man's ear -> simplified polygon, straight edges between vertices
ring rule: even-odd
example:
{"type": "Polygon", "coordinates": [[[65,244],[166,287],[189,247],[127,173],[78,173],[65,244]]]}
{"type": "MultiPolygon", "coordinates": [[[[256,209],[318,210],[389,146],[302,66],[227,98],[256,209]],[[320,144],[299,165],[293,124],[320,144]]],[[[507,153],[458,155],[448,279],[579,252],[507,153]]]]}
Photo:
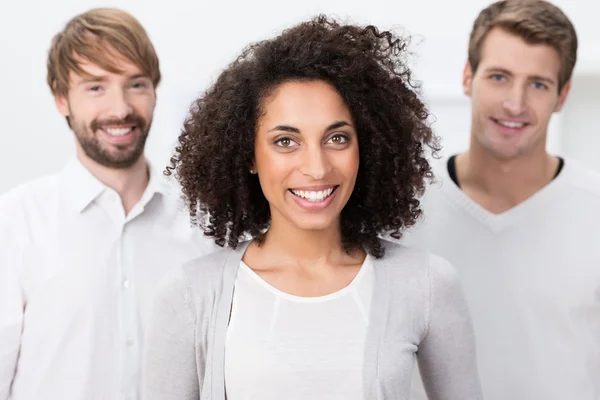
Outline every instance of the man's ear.
{"type": "Polygon", "coordinates": [[[69,105],[68,100],[66,95],[64,95],[60,94],[57,90],[57,85],[56,81],[54,81],[52,87],[53,87],[53,91],[55,103],[58,110],[63,116],[68,117],[69,117],[69,105]]]}
{"type": "Polygon", "coordinates": [[[559,96],[557,104],[554,110],[554,112],[560,112],[564,105],[571,89],[571,85],[572,81],[568,80],[563,86],[559,94],[559,96]]]}
{"type": "Polygon", "coordinates": [[[463,75],[463,90],[464,94],[470,97],[471,95],[471,91],[473,76],[473,71],[469,61],[467,61],[464,68],[463,75]]]}

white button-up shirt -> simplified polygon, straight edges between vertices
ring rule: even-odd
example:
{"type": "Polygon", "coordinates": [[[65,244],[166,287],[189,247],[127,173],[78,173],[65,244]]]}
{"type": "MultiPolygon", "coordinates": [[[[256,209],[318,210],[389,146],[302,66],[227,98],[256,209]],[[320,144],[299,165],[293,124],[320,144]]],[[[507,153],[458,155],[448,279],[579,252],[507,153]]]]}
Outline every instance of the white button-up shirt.
{"type": "Polygon", "coordinates": [[[149,185],[138,203],[126,216],[118,193],[105,186],[77,161],[73,159],[60,174],[39,179],[0,196],[0,400],[86,400],[139,399],[140,356],[144,322],[147,318],[155,285],[166,272],[193,258],[214,250],[216,245],[202,235],[200,229],[191,227],[189,215],[170,186],[166,184],[160,172],[151,170],[149,185]]]}

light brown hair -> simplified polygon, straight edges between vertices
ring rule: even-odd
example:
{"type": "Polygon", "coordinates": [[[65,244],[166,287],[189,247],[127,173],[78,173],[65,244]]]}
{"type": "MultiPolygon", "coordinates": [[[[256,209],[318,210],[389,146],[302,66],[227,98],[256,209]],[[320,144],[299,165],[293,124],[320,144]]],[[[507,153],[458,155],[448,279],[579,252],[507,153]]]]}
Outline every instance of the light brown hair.
{"type": "Polygon", "coordinates": [[[573,25],[569,19],[559,8],[544,0],[507,0],[495,2],[480,12],[474,23],[470,37],[468,52],[468,57],[471,68],[475,72],[480,62],[482,46],[486,36],[492,29],[498,27],[518,36],[529,44],[546,44],[552,47],[558,52],[561,62],[561,68],[559,74],[559,92],[571,76],[576,62],[578,43],[576,32],[573,25]]]}
{"type": "Polygon", "coordinates": [[[146,32],[140,23],[131,15],[121,10],[112,8],[101,8],[90,10],[71,19],[62,31],[54,36],[47,60],[47,83],[54,94],[67,95],[69,87],[69,73],[72,71],[82,76],[86,75],[82,69],[78,60],[83,59],[92,63],[110,72],[117,73],[123,72],[118,67],[119,58],[124,58],[140,68],[143,73],[151,79],[155,88],[160,81],[161,77],[158,58],[154,48],[146,32]]]}

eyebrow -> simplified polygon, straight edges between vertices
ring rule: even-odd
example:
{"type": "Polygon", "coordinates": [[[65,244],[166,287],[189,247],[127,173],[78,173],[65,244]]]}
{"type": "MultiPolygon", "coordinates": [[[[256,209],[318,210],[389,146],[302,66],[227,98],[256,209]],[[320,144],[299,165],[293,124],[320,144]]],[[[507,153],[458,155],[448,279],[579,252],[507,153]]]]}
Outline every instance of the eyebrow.
{"type": "Polygon", "coordinates": [[[100,76],[95,76],[91,75],[88,77],[86,77],[81,80],[78,84],[81,85],[85,84],[98,82],[102,82],[106,80],[106,77],[100,76]]]}
{"type": "Polygon", "coordinates": [[[140,73],[141,74],[136,74],[131,76],[128,78],[129,80],[144,79],[152,79],[148,76],[140,73]]]}
{"type": "MultiPolygon", "coordinates": [[[[537,75],[527,77],[531,80],[533,80],[545,82],[553,85],[557,83],[553,79],[546,77],[538,75],[537,75]]],[[[496,67],[486,68],[486,72],[490,73],[493,72],[498,72],[509,76],[513,76],[513,74],[509,71],[505,69],[496,67]]]]}
{"type": "MultiPolygon", "coordinates": [[[[106,76],[99,76],[89,75],[89,77],[83,78],[78,84],[78,85],[82,85],[92,83],[103,82],[107,80],[106,76]]],[[[127,77],[128,80],[135,80],[144,78],[145,79],[150,79],[149,77],[144,74],[139,73],[141,74],[137,74],[127,77]]]]}
{"type": "MultiPolygon", "coordinates": [[[[299,134],[301,133],[299,129],[295,127],[287,125],[279,125],[268,131],[270,132],[275,131],[280,131],[299,134]]],[[[346,126],[352,127],[352,125],[345,121],[338,121],[328,126],[325,131],[329,131],[340,128],[346,126]]]]}

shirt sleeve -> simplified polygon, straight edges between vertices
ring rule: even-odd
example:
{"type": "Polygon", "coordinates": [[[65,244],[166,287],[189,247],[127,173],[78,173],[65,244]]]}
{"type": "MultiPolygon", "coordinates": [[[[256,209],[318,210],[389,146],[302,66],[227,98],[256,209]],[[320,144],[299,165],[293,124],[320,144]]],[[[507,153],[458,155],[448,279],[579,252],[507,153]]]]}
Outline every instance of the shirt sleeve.
{"type": "Polygon", "coordinates": [[[178,268],[175,272],[167,277],[161,284],[155,297],[152,310],[145,334],[142,367],[142,386],[143,400],[198,400],[201,385],[196,362],[195,339],[195,316],[191,309],[189,293],[182,270],[178,268]]]}
{"type": "Polygon", "coordinates": [[[437,256],[433,256],[429,271],[430,287],[430,299],[428,327],[425,337],[421,342],[417,354],[417,358],[422,379],[425,389],[430,400],[482,400],[482,394],[477,370],[475,340],[470,313],[456,270],[445,260],[437,256]]]}
{"type": "Polygon", "coordinates": [[[22,262],[23,250],[28,239],[25,223],[21,218],[21,208],[12,193],[0,196],[0,327],[0,400],[8,399],[15,373],[20,349],[24,309],[25,305],[20,273],[22,269],[22,262]]]}

